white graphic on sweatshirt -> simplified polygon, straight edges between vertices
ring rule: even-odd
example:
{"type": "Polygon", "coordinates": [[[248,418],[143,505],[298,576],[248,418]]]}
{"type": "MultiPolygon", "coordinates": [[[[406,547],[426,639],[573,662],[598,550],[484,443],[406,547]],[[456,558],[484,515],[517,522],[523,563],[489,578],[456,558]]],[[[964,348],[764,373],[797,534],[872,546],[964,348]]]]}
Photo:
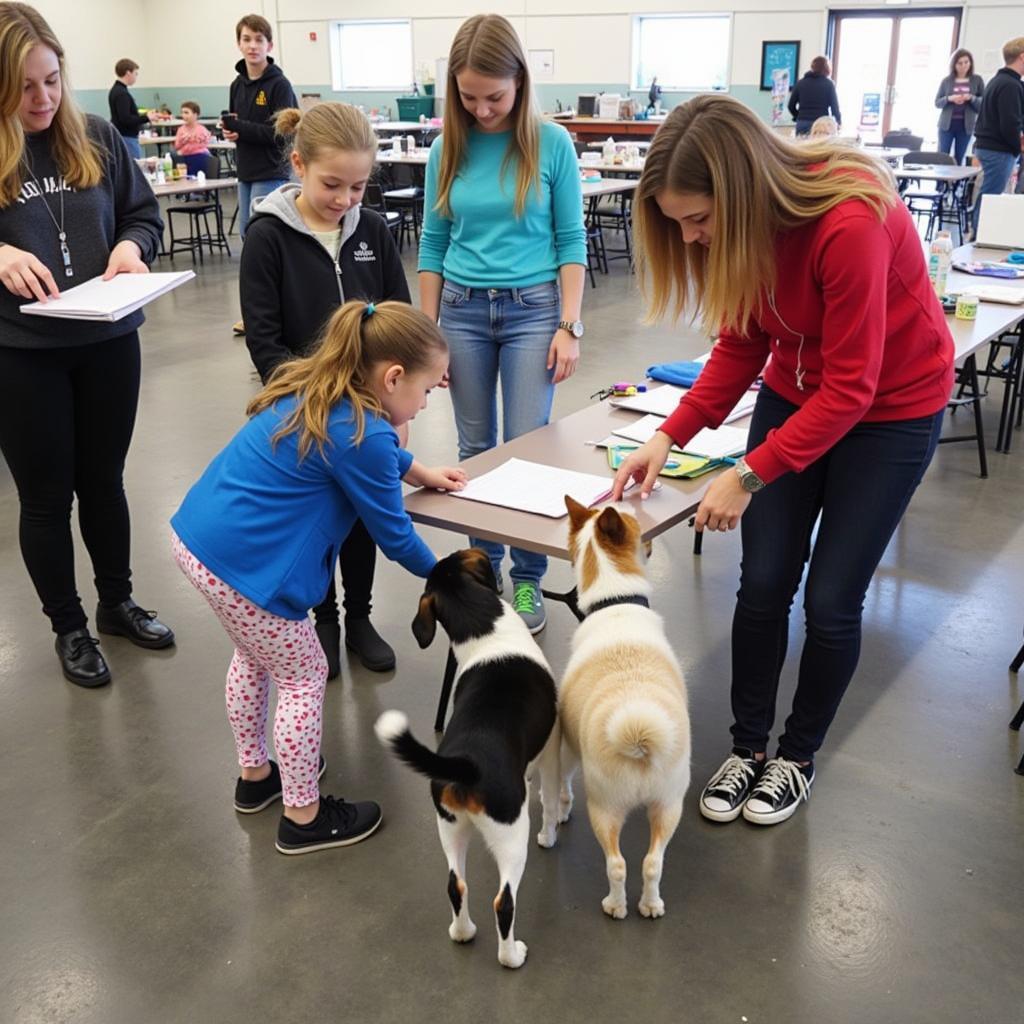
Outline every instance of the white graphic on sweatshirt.
{"type": "Polygon", "coordinates": [[[358,247],[353,254],[353,259],[357,262],[376,262],[376,257],[374,251],[369,247],[367,242],[364,241],[359,243],[358,247]]]}
{"type": "MultiPolygon", "coordinates": [[[[52,195],[62,191],[75,193],[76,189],[68,185],[62,175],[59,180],[53,176],[44,176],[39,182],[45,195],[52,195]]],[[[40,190],[35,181],[27,180],[23,184],[16,201],[19,205],[25,205],[30,199],[39,198],[41,194],[40,190]]]]}

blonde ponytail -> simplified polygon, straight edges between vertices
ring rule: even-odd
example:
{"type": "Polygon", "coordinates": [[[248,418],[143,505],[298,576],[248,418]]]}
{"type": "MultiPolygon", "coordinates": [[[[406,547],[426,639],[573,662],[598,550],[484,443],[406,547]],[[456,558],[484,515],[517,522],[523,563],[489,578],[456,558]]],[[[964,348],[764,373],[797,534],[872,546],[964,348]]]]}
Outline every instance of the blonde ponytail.
{"type": "Polygon", "coordinates": [[[294,396],[297,405],[270,438],[273,444],[292,433],[299,433],[298,448],[300,460],[306,458],[314,444],[323,457],[329,434],[329,419],[335,407],[343,400],[352,405],[355,443],[360,444],[365,433],[365,415],[385,415],[373,387],[371,377],[374,366],[384,362],[401,365],[408,374],[428,368],[438,357],[447,353],[447,345],[436,324],[421,312],[405,303],[389,301],[374,305],[358,300],[345,303],[333,315],[312,354],[283,363],[276,369],[263,389],[248,403],[246,414],[252,416],[274,405],[279,399],[294,396]]]}

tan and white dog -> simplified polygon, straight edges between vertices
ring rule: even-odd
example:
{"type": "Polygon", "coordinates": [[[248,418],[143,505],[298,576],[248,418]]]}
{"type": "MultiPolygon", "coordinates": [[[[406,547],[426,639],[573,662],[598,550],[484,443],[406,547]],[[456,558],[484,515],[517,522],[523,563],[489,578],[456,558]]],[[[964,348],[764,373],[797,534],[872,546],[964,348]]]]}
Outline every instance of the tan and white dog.
{"type": "Polygon", "coordinates": [[[590,510],[566,496],[570,520],[570,552],[576,573],[579,607],[586,616],[574,633],[571,656],[559,689],[559,709],[563,741],[560,821],[567,819],[572,807],[572,775],[581,761],[591,825],[605,856],[610,891],[601,903],[605,912],[616,919],[626,917],[626,864],[618,843],[627,815],[637,807],[646,807],[650,828],[650,846],[643,862],[643,889],[638,908],[642,916],[656,918],[665,914],[660,888],[665,850],[677,827],[690,777],[690,733],[686,690],[681,668],[668,642],[661,617],[649,608],[650,584],[646,577],[640,527],[635,518],[612,507],[590,510]]]}

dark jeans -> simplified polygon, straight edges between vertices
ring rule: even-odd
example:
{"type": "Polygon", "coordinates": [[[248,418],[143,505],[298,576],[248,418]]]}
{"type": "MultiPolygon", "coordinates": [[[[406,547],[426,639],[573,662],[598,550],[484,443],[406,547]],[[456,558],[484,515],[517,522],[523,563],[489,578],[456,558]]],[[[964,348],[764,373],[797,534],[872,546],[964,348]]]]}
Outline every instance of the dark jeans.
{"type": "MultiPolygon", "coordinates": [[[[371,611],[371,595],[375,569],[376,545],[362,521],[357,519],[341,547],[338,560],[344,589],[344,607],[347,619],[368,618],[371,611]]],[[[323,602],[313,610],[316,623],[338,623],[339,616],[335,578],[332,572],[330,586],[323,602]]]]}
{"type": "Polygon", "coordinates": [[[966,130],[962,120],[958,122],[954,120],[951,124],[951,128],[947,130],[939,129],[939,151],[948,154],[951,146],[954,146],[954,155],[957,165],[963,164],[964,159],[971,136],[966,130]]]}
{"type": "Polygon", "coordinates": [[[23,559],[55,632],[59,635],[86,626],[87,620],[76,587],[70,517],[73,498],[77,495],[80,530],[94,568],[96,587],[101,604],[112,607],[131,597],[129,513],[121,477],[134,425],[139,392],[140,354],[138,333],[134,331],[119,338],[78,347],[27,349],[0,347],[0,447],[16,485],[20,502],[20,542],[23,559]]]}
{"type": "MultiPolygon", "coordinates": [[[[874,572],[934,452],[944,416],[941,411],[932,416],[903,421],[859,424],[802,473],[787,473],[754,495],[741,521],[742,547],[741,579],[732,631],[734,743],[758,752],[765,751],[774,720],[778,684],[787,649],[789,612],[806,563],[810,561],[804,597],[806,634],[792,710],[778,745],[781,755],[797,761],[811,760],[821,745],[859,660],[863,599],[874,572]],[[811,535],[820,515],[820,522],[812,553],[811,535]]],[[[757,398],[748,442],[750,451],[763,441],[769,431],[780,426],[799,408],[765,387],[757,398]]]]}

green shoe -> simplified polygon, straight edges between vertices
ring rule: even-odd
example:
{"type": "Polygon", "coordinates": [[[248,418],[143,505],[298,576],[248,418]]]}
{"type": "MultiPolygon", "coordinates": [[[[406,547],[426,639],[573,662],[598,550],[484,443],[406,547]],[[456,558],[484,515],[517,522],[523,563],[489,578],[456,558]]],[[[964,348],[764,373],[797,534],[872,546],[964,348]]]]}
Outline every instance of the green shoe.
{"type": "Polygon", "coordinates": [[[526,624],[531,634],[536,634],[543,630],[546,624],[546,613],[540,588],[539,583],[532,581],[514,581],[513,607],[526,624]]]}

